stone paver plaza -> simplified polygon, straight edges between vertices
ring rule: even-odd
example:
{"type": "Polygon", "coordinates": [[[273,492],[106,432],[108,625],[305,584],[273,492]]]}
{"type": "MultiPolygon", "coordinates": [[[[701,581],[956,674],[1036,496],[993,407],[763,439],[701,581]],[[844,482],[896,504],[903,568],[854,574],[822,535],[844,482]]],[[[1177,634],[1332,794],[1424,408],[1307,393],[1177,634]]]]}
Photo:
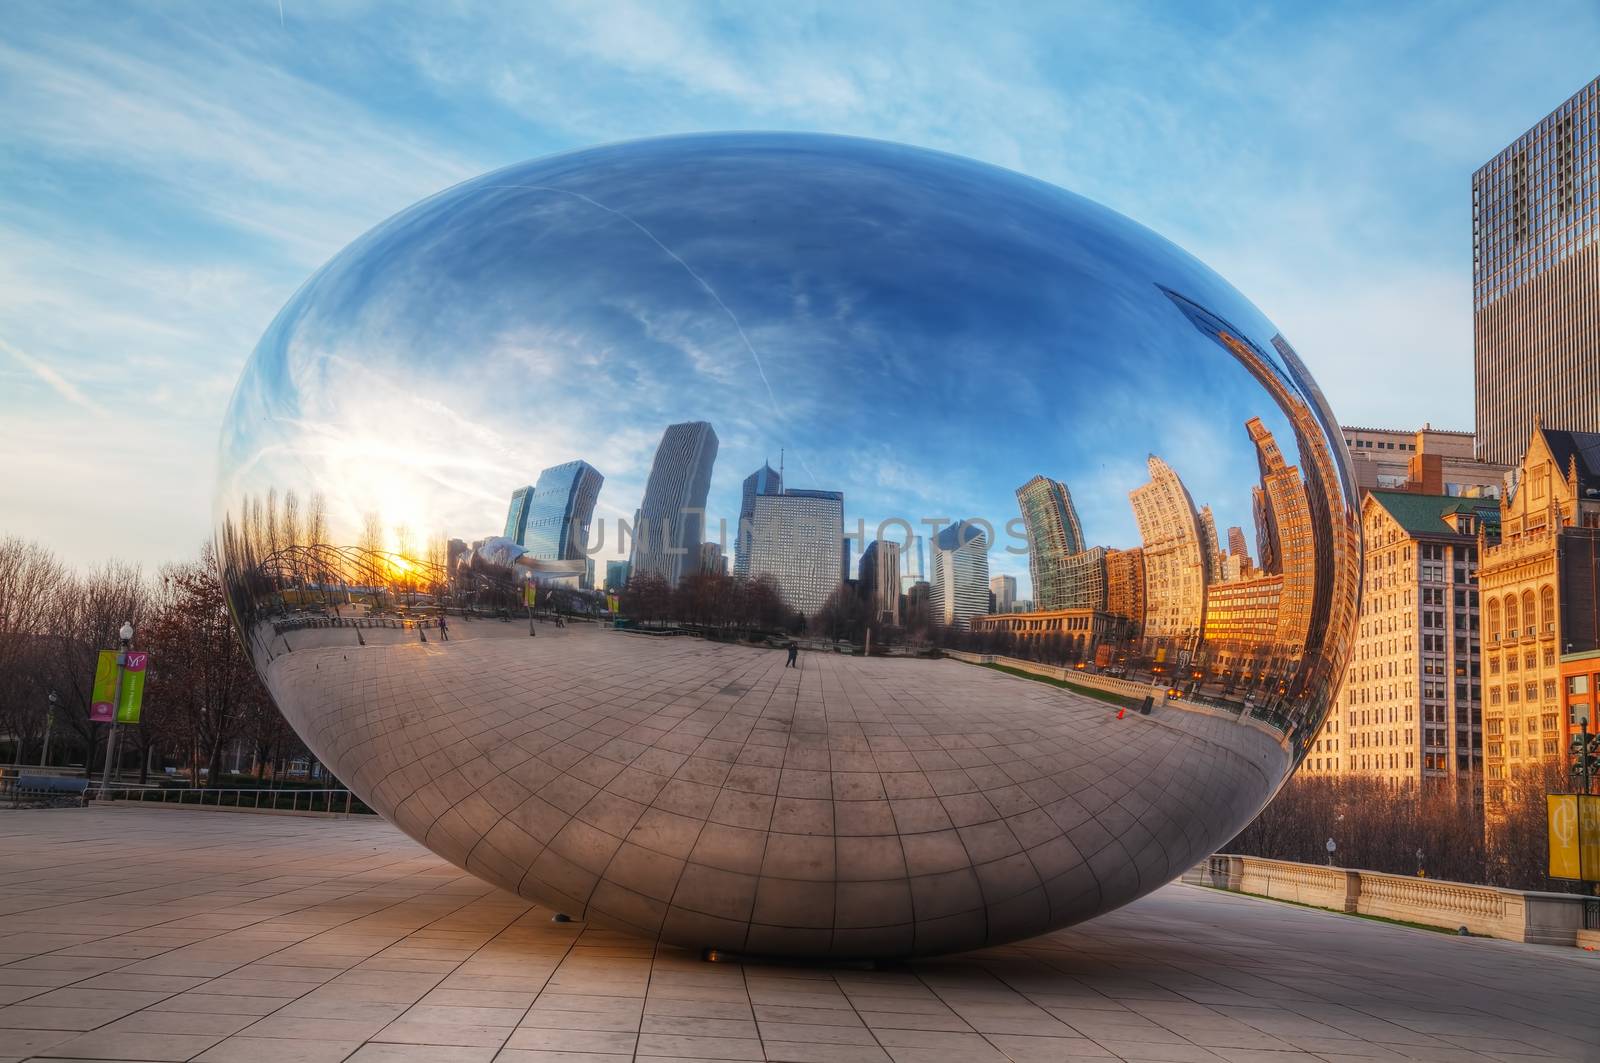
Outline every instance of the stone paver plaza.
{"type": "Polygon", "coordinates": [[[909,1063],[1114,1059],[1159,1061],[1600,1060],[1600,958],[1588,952],[1453,937],[1175,884],[1099,919],[1017,945],[882,968],[705,963],[693,954],[580,924],[551,922],[552,914],[457,871],[376,818],[326,819],[173,809],[0,811],[0,1058],[397,1063],[583,1063],[634,1058],[909,1063]]]}

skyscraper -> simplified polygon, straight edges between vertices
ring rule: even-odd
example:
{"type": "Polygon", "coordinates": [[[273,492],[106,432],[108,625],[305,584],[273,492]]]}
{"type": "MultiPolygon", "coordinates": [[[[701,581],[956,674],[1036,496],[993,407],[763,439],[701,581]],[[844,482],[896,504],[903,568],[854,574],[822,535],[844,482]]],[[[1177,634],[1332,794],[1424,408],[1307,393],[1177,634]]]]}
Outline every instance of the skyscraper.
{"type": "Polygon", "coordinates": [[[1600,155],[1600,80],[1595,79],[1479,169],[1472,178],[1475,402],[1479,457],[1489,462],[1515,466],[1532,432],[1534,415],[1541,415],[1544,424],[1566,431],[1600,432],[1600,288],[1600,188],[1593,178],[1600,155]]]}
{"type": "Polygon", "coordinates": [[[508,514],[503,534],[504,537],[522,545],[525,538],[529,504],[535,492],[533,484],[518,489],[513,493],[508,510],[508,514]]]}
{"type": "Polygon", "coordinates": [[[1017,595],[1017,583],[1015,577],[1007,575],[999,575],[991,578],[989,588],[995,599],[994,612],[1001,614],[1011,613],[1014,609],[1017,595]]]}
{"type": "Polygon", "coordinates": [[[1108,550],[1105,557],[1107,577],[1107,594],[1106,611],[1127,621],[1125,627],[1129,640],[1142,638],[1145,610],[1145,579],[1142,550],[1136,547],[1128,550],[1108,550]]]}
{"type": "Polygon", "coordinates": [[[858,571],[858,584],[861,593],[867,600],[873,616],[877,622],[895,626],[900,625],[900,575],[899,571],[900,545],[891,541],[875,540],[868,544],[861,556],[858,571]]]}
{"type": "Polygon", "coordinates": [[[583,558],[592,512],[605,477],[586,462],[578,460],[544,469],[533,487],[520,489],[513,495],[507,522],[506,537],[527,548],[530,556],[543,560],[578,560],[583,558]]]}
{"type": "Polygon", "coordinates": [[[609,592],[619,592],[626,588],[629,562],[625,560],[607,560],[606,565],[606,570],[604,591],[609,592]]]}
{"type": "Polygon", "coordinates": [[[1310,631],[1317,588],[1318,553],[1310,502],[1298,468],[1287,464],[1273,437],[1259,418],[1250,418],[1245,427],[1256,446],[1267,525],[1272,529],[1274,567],[1268,574],[1283,576],[1278,612],[1277,652],[1297,661],[1304,652],[1310,631]]]}
{"type": "Polygon", "coordinates": [[[1222,565],[1223,555],[1213,512],[1208,503],[1199,510],[1199,528],[1202,540],[1202,550],[1205,557],[1209,582],[1218,582],[1222,577],[1222,565]]]}
{"type": "Polygon", "coordinates": [[[721,544],[707,541],[701,544],[699,550],[699,571],[706,574],[723,575],[726,571],[726,560],[723,553],[721,544]]]}
{"type": "Polygon", "coordinates": [[[840,571],[843,531],[843,493],[835,491],[789,489],[778,495],[756,495],[750,537],[749,576],[771,575],[776,581],[787,605],[813,618],[841,582],[840,571]]]}
{"type": "Polygon", "coordinates": [[[1069,566],[1068,560],[1085,550],[1080,522],[1066,484],[1037,475],[1015,490],[1029,546],[1029,566],[1035,603],[1040,610],[1086,607],[1080,603],[1084,593],[1077,579],[1086,573],[1086,565],[1069,566]]]}
{"type": "Polygon", "coordinates": [[[754,518],[754,499],[761,495],[776,495],[782,493],[782,475],[764,462],[763,466],[745,479],[743,483],[739,523],[736,533],[736,545],[734,565],[734,575],[749,576],[749,538],[754,518]]]}
{"type": "Polygon", "coordinates": [[[660,575],[673,587],[698,563],[698,549],[704,537],[705,505],[718,448],[718,436],[708,422],[688,422],[668,426],[658,446],[635,523],[630,570],[630,579],[647,573],[660,575]]]}
{"type": "MultiPolygon", "coordinates": [[[[1336,708],[1325,720],[1302,768],[1310,774],[1374,774],[1396,783],[1452,779],[1475,791],[1483,782],[1478,552],[1481,534],[1492,542],[1498,531],[1499,506],[1493,498],[1472,499],[1379,489],[1369,492],[1362,503],[1365,538],[1369,545],[1356,646],[1340,686],[1336,708]]],[[[1499,660],[1495,657],[1493,682],[1498,684],[1499,660]]]]}
{"type": "Polygon", "coordinates": [[[1179,664],[1186,664],[1203,631],[1207,571],[1198,519],[1190,495],[1175,472],[1160,457],[1149,455],[1150,482],[1131,491],[1129,496],[1142,541],[1142,557],[1145,575],[1144,637],[1159,660],[1169,648],[1180,655],[1179,664]]]}
{"type": "Polygon", "coordinates": [[[915,584],[928,581],[925,553],[925,539],[921,536],[909,534],[901,549],[900,563],[901,573],[901,589],[903,594],[909,595],[915,584]]]}
{"type": "Polygon", "coordinates": [[[944,528],[935,536],[931,545],[930,620],[934,624],[967,629],[972,618],[986,614],[988,605],[988,535],[977,522],[962,521],[944,528]]]}

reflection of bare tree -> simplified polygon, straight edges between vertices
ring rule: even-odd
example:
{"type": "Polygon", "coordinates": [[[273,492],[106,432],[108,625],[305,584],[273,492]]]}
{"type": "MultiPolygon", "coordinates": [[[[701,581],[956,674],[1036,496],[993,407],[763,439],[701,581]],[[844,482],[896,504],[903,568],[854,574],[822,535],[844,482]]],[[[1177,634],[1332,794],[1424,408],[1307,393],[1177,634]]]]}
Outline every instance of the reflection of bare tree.
{"type": "Polygon", "coordinates": [[[659,573],[643,572],[631,578],[620,598],[621,613],[630,618],[648,624],[657,624],[674,621],[712,632],[782,632],[795,629],[797,616],[785,601],[775,578],[769,575],[749,578],[718,572],[692,572],[674,588],[659,573]]]}

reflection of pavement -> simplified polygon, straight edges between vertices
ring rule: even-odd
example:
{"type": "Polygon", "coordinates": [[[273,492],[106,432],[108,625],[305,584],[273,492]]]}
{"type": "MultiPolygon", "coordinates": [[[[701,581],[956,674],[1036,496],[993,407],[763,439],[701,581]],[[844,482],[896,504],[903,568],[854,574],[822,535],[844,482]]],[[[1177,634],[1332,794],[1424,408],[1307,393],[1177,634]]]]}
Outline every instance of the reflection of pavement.
{"type": "Polygon", "coordinates": [[[320,757],[371,804],[438,853],[500,884],[567,911],[673,939],[757,952],[858,954],[945,951],[1024,936],[1119,905],[1175,877],[1248,820],[1287,765],[1273,738],[1224,718],[1183,711],[1117,720],[1111,706],[1054,688],[954,662],[802,654],[802,669],[785,669],[782,651],[542,624],[537,639],[497,622],[473,622],[506,636],[297,649],[276,658],[266,673],[276,698],[320,757]]]}
{"type": "Polygon", "coordinates": [[[469,1063],[573,1063],[654,1058],[902,1063],[1104,1060],[1307,1063],[1340,1060],[1570,1061],[1594,1058],[1600,962],[1576,949],[1447,936],[1175,884],[1102,919],[1003,949],[880,970],[719,964],[580,924],[552,924],[549,913],[460,873],[370,816],[344,821],[133,808],[0,812],[0,1052],[80,1058],[469,1063]]]}

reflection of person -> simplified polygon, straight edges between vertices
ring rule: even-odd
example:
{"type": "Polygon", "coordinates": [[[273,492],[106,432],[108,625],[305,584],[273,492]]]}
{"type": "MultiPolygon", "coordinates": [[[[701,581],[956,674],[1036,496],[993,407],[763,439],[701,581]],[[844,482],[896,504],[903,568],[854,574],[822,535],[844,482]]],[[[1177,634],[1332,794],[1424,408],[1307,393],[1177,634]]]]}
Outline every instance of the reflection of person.
{"type": "Polygon", "coordinates": [[[447,619],[445,614],[441,611],[438,621],[440,636],[441,641],[448,641],[449,639],[447,619]]]}
{"type": "Polygon", "coordinates": [[[791,641],[788,645],[788,653],[786,667],[797,667],[798,650],[798,646],[797,642],[791,641]]]}

